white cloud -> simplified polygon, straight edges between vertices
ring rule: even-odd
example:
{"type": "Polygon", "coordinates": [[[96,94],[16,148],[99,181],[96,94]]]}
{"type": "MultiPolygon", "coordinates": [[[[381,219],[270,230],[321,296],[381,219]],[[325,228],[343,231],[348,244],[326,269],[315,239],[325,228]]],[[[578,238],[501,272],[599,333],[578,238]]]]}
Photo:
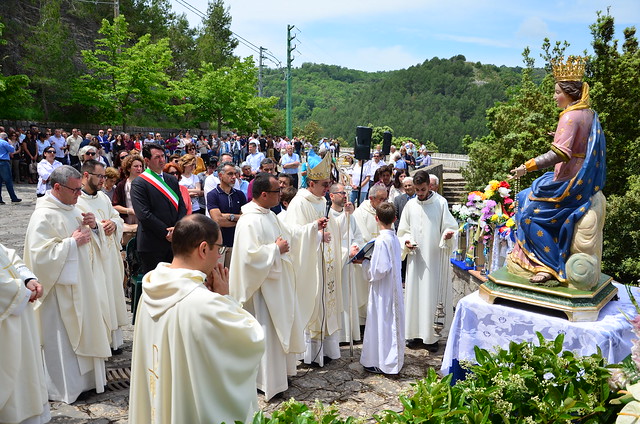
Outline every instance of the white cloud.
{"type": "Polygon", "coordinates": [[[366,47],[357,49],[353,51],[335,51],[332,56],[333,61],[321,61],[325,63],[336,64],[353,69],[368,71],[382,71],[402,69],[424,62],[424,58],[418,57],[408,52],[403,46],[395,45],[397,46],[384,47],[380,48],[376,47],[366,47]]]}
{"type": "Polygon", "coordinates": [[[485,46],[503,48],[507,48],[511,47],[510,44],[502,40],[497,40],[483,37],[467,36],[458,35],[450,34],[435,34],[436,38],[443,40],[448,40],[463,43],[475,44],[485,46]]]}
{"type": "Polygon", "coordinates": [[[547,37],[551,38],[555,36],[555,34],[549,30],[548,26],[544,20],[537,16],[533,16],[525,19],[520,25],[516,33],[516,37],[524,39],[530,39],[541,40],[547,37]]]}

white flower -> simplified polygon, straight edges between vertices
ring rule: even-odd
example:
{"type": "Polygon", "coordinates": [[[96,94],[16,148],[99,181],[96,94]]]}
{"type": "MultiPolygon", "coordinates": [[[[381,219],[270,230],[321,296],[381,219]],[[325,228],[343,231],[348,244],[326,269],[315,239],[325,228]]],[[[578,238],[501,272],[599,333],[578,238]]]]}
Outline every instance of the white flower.
{"type": "Polygon", "coordinates": [[[499,193],[502,198],[505,198],[509,196],[511,190],[505,187],[501,187],[497,189],[499,193]]]}

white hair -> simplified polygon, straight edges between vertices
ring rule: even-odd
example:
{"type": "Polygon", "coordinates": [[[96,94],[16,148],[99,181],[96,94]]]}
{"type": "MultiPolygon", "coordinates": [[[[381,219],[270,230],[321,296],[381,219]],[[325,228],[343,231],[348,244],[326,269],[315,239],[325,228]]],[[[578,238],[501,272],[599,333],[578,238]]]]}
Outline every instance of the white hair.
{"type": "Polygon", "coordinates": [[[439,179],[436,175],[432,174],[430,174],[430,180],[432,183],[439,184],[439,179]]]}

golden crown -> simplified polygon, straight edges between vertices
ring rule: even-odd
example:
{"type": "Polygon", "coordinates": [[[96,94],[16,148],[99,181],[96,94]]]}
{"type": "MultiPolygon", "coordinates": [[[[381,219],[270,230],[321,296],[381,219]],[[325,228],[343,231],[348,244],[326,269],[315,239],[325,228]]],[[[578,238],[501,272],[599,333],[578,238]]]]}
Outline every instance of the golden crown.
{"type": "Polygon", "coordinates": [[[569,56],[565,63],[563,57],[551,60],[551,64],[554,77],[556,81],[581,81],[585,72],[586,63],[588,58],[579,56],[569,56]]]}

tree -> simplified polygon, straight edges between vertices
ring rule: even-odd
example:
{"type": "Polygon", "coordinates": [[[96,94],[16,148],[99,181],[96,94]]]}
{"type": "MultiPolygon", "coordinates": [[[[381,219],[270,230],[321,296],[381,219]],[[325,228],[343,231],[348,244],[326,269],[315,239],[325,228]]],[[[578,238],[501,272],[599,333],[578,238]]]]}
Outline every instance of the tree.
{"type": "Polygon", "coordinates": [[[198,71],[189,71],[183,80],[175,84],[180,94],[187,101],[184,105],[185,109],[193,113],[194,119],[201,121],[208,121],[214,123],[218,134],[221,135],[223,126],[237,129],[242,132],[253,132],[260,126],[268,125],[275,112],[273,107],[277,101],[276,97],[264,98],[257,97],[257,71],[251,56],[241,60],[237,60],[230,66],[226,66],[216,69],[212,63],[203,63],[198,71]]]}
{"type": "Polygon", "coordinates": [[[96,46],[95,50],[82,50],[82,56],[85,64],[89,70],[89,74],[83,75],[77,80],[75,101],[97,109],[103,123],[120,122],[124,131],[128,120],[137,109],[142,109],[148,112],[169,110],[168,100],[170,96],[168,71],[172,58],[168,40],[164,38],[155,43],[150,42],[151,36],[147,34],[139,38],[136,43],[128,47],[131,41],[127,22],[123,16],[118,16],[111,25],[105,18],[99,31],[104,37],[95,41],[96,46]]]}
{"type": "Polygon", "coordinates": [[[614,18],[610,15],[597,12],[597,22],[590,26],[593,37],[594,55],[589,64],[590,75],[587,80],[591,86],[592,106],[599,114],[607,140],[607,155],[610,159],[607,163],[607,181],[604,194],[626,194],[628,176],[640,174],[640,84],[640,53],[634,27],[624,29],[625,40],[620,51],[618,47],[618,40],[614,39],[614,18]]]}
{"type": "Polygon", "coordinates": [[[373,129],[372,134],[372,141],[371,139],[372,148],[377,145],[383,143],[383,134],[388,131],[393,135],[394,131],[391,127],[387,125],[381,126],[373,126],[371,123],[367,125],[373,129]]]}
{"type": "Polygon", "coordinates": [[[307,141],[314,143],[319,140],[324,130],[316,121],[311,120],[307,122],[303,128],[301,129],[296,128],[296,131],[294,131],[294,135],[299,138],[303,138],[307,141]]]}
{"type": "Polygon", "coordinates": [[[211,63],[215,69],[225,66],[230,66],[236,58],[233,56],[233,52],[238,45],[238,41],[234,37],[230,27],[232,19],[228,8],[225,8],[223,0],[214,0],[209,2],[207,13],[199,30],[196,45],[196,55],[198,63],[203,62],[211,63]]]}
{"type": "MultiPolygon", "coordinates": [[[[553,79],[549,74],[539,86],[532,81],[533,60],[529,56],[529,48],[522,53],[526,67],[523,71],[520,85],[513,90],[508,101],[498,103],[487,111],[487,124],[490,131],[488,135],[474,139],[468,136],[463,140],[469,153],[470,163],[463,171],[469,189],[483,188],[489,180],[495,179],[502,180],[508,175],[509,170],[531,158],[548,151],[552,139],[548,134],[555,129],[559,112],[553,101],[553,79]]],[[[522,178],[521,184],[524,188],[531,183],[533,177],[528,175],[522,178]]]]}
{"type": "Polygon", "coordinates": [[[20,62],[39,95],[45,121],[49,120],[54,109],[68,99],[71,93],[70,86],[67,82],[77,73],[70,59],[76,52],[76,46],[71,38],[67,25],[61,20],[61,0],[48,0],[43,2],[38,23],[24,40],[25,55],[20,62]]]}
{"type": "MultiPolygon", "coordinates": [[[[25,75],[21,75],[3,76],[0,72],[0,98],[2,99],[3,109],[3,115],[7,118],[17,118],[22,107],[31,103],[31,93],[27,88],[30,82],[29,78],[25,75]]],[[[0,22],[0,45],[6,42],[2,37],[4,25],[0,22]]]]}

